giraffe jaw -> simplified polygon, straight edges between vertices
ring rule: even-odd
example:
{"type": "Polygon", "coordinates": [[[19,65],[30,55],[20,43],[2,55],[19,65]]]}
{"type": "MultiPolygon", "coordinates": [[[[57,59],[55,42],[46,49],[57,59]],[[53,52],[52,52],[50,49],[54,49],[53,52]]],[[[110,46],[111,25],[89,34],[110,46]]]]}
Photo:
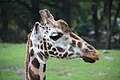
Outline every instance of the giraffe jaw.
{"type": "Polygon", "coordinates": [[[83,55],[82,58],[85,62],[92,63],[96,62],[96,60],[99,60],[98,54],[96,55],[83,55]]]}
{"type": "Polygon", "coordinates": [[[83,60],[86,62],[90,63],[94,63],[96,61],[88,57],[83,57],[83,60]]]}

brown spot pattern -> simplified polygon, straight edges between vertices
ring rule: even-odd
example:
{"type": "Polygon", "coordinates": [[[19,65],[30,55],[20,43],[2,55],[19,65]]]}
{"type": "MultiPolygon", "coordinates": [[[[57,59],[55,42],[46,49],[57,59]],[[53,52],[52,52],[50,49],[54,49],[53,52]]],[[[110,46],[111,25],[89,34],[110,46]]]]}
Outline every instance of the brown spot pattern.
{"type": "Polygon", "coordinates": [[[59,52],[64,52],[66,50],[60,47],[56,47],[59,52]]]}
{"type": "Polygon", "coordinates": [[[39,44],[38,46],[38,50],[40,48],[39,44]]]}
{"type": "Polygon", "coordinates": [[[44,39],[43,37],[43,41],[46,41],[45,37],[44,39]]]}
{"type": "Polygon", "coordinates": [[[42,43],[44,44],[44,49],[47,50],[46,42],[42,43]]]}
{"type": "Polygon", "coordinates": [[[70,33],[70,36],[75,39],[79,40],[79,39],[74,33],[70,33]]]}
{"type": "Polygon", "coordinates": [[[55,51],[54,55],[58,55],[57,51],[56,53],[55,51]]]}
{"type": "Polygon", "coordinates": [[[82,47],[82,43],[78,42],[78,44],[77,44],[80,49],[82,47]]]}
{"type": "Polygon", "coordinates": [[[68,53],[67,51],[66,53],[62,56],[67,57],[68,53]]]}
{"type": "Polygon", "coordinates": [[[44,64],[43,68],[43,72],[47,71],[46,70],[46,64],[44,64]]]}
{"type": "Polygon", "coordinates": [[[52,48],[53,51],[56,51],[56,48],[52,48]]]}
{"type": "Polygon", "coordinates": [[[76,41],[74,40],[72,40],[72,46],[75,46],[76,45],[76,41]]]}
{"type": "Polygon", "coordinates": [[[50,50],[52,46],[53,45],[48,43],[48,49],[50,50]]]}
{"type": "Polygon", "coordinates": [[[35,50],[31,49],[30,54],[30,56],[33,56],[34,55],[34,51],[35,50]]]}
{"type": "Polygon", "coordinates": [[[49,55],[50,54],[54,55],[54,52],[53,51],[49,51],[49,55]]]}
{"type": "Polygon", "coordinates": [[[35,74],[34,73],[31,68],[30,66],[29,69],[29,75],[31,80],[40,80],[40,76],[35,74]]]}
{"type": "Polygon", "coordinates": [[[37,54],[42,61],[43,59],[43,57],[41,53],[40,52],[38,53],[37,54]]]}
{"type": "Polygon", "coordinates": [[[43,80],[46,80],[46,76],[44,76],[43,80]]]}
{"type": "Polygon", "coordinates": [[[90,50],[94,50],[95,49],[91,46],[89,45],[87,46],[90,50]]]}
{"type": "Polygon", "coordinates": [[[38,69],[40,66],[40,64],[36,58],[34,58],[32,62],[33,66],[38,69]]]}
{"type": "Polygon", "coordinates": [[[59,54],[59,57],[63,56],[61,55],[63,54],[59,54]]]}
{"type": "Polygon", "coordinates": [[[72,45],[71,47],[70,45],[69,51],[75,52],[74,51],[72,45]]]}
{"type": "Polygon", "coordinates": [[[47,58],[49,56],[47,51],[43,52],[45,53],[45,57],[47,58]]]}
{"type": "Polygon", "coordinates": [[[74,54],[72,53],[67,56],[70,57],[74,54]]]}
{"type": "Polygon", "coordinates": [[[41,45],[41,49],[43,50],[43,45],[41,45]]]}

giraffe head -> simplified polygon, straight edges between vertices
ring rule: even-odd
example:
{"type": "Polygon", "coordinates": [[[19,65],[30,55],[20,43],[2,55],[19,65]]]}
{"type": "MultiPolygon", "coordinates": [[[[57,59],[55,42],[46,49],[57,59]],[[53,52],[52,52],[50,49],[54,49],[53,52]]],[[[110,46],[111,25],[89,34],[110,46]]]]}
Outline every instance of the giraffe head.
{"type": "Polygon", "coordinates": [[[86,42],[78,36],[71,31],[67,23],[63,20],[60,20],[62,19],[56,21],[52,15],[49,11],[45,9],[46,10],[40,10],[40,14],[42,19],[42,23],[36,22],[32,31],[31,35],[31,39],[35,48],[36,54],[40,52],[41,54],[42,52],[42,55],[46,56],[46,58],[41,60],[45,61],[48,56],[56,57],[62,59],[69,59],[78,57],[83,59],[86,62],[92,63],[99,59],[98,53],[96,49],[92,46],[86,42]]]}

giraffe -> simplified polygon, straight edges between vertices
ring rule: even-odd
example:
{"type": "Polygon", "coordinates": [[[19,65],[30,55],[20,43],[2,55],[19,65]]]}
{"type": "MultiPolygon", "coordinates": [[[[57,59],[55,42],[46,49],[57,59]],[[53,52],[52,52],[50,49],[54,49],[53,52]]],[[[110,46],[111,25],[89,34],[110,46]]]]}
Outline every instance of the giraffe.
{"type": "Polygon", "coordinates": [[[49,57],[53,57],[61,59],[67,59],[65,60],[76,58],[81,58],[86,62],[90,63],[94,63],[97,60],[99,60],[99,55],[96,49],[81,38],[71,31],[68,25],[65,21],[60,19],[58,20],[54,20],[54,18],[50,12],[46,9],[38,11],[39,12],[41,16],[42,20],[41,24],[40,22],[35,22],[32,32],[28,35],[28,39],[26,47],[26,80],[46,80],[46,73],[45,75],[46,69],[46,63],[49,57]]]}

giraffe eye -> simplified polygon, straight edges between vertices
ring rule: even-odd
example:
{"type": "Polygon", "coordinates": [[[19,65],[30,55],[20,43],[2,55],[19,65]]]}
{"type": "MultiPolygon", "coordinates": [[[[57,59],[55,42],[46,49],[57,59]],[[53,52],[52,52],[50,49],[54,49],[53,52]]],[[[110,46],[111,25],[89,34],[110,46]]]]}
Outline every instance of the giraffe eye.
{"type": "Polygon", "coordinates": [[[62,37],[63,34],[58,32],[57,33],[53,33],[50,37],[51,39],[55,41],[59,39],[61,37],[62,37]]]}

